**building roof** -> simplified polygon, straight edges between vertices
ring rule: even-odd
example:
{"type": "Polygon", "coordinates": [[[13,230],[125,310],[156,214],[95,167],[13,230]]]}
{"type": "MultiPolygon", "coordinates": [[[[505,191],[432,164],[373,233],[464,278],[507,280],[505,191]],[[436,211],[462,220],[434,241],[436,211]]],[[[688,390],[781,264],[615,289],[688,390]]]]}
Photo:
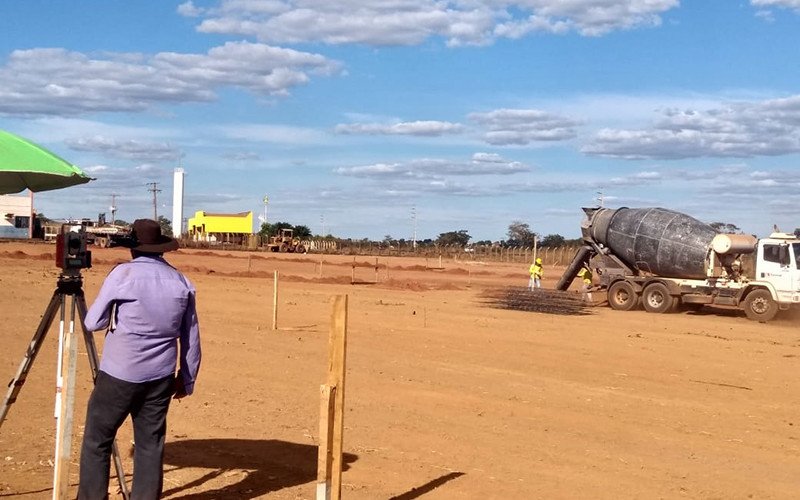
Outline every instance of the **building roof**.
{"type": "Polygon", "coordinates": [[[238,218],[245,217],[251,215],[251,211],[242,212],[230,214],[220,213],[211,213],[203,211],[199,211],[204,217],[240,217],[238,218]]]}

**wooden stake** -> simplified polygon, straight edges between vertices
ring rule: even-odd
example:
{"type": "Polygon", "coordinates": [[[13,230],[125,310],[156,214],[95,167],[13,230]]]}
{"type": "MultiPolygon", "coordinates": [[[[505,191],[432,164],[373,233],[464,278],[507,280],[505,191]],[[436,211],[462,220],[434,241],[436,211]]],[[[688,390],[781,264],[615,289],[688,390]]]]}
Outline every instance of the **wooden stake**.
{"type": "Polygon", "coordinates": [[[316,500],[330,500],[331,494],[332,452],[334,422],[335,418],[335,399],[336,387],[325,384],[320,386],[320,435],[318,458],[316,500]]]}
{"type": "Polygon", "coordinates": [[[248,254],[248,273],[252,272],[251,271],[251,255],[248,254]]]}
{"type": "Polygon", "coordinates": [[[66,361],[61,366],[62,371],[59,376],[63,374],[57,420],[53,500],[64,500],[68,499],[69,477],[69,470],[73,429],[73,420],[75,395],[77,360],[77,340],[74,325],[74,310],[75,304],[73,299],[71,306],[73,310],[67,333],[60,332],[64,337],[64,348],[63,355],[66,361]]]}
{"type": "Polygon", "coordinates": [[[343,467],[343,435],[344,425],[343,421],[344,411],[346,348],[348,309],[348,295],[338,295],[333,297],[333,303],[329,341],[329,360],[327,385],[335,387],[331,446],[331,500],[341,500],[341,475],[343,467]]]}
{"type": "Polygon", "coordinates": [[[379,280],[379,275],[378,277],[379,269],[379,264],[377,256],[375,259],[375,283],[377,284],[379,280]]]}
{"type": "Polygon", "coordinates": [[[279,275],[277,269],[274,272],[274,280],[273,303],[273,314],[272,329],[277,331],[278,327],[277,325],[278,321],[278,293],[279,275]]]}
{"type": "Polygon", "coordinates": [[[353,260],[351,272],[351,284],[354,284],[355,282],[355,275],[356,259],[357,258],[353,257],[353,260]]]}

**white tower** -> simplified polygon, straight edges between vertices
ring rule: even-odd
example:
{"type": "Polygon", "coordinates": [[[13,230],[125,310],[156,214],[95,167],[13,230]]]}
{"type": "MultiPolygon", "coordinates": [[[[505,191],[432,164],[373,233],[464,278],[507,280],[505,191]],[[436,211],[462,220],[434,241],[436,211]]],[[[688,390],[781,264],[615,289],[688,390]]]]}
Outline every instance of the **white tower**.
{"type": "Polygon", "coordinates": [[[183,168],[176,168],[174,171],[173,196],[173,216],[172,220],[173,236],[176,237],[180,237],[183,232],[183,218],[184,186],[184,179],[185,173],[183,168]]]}

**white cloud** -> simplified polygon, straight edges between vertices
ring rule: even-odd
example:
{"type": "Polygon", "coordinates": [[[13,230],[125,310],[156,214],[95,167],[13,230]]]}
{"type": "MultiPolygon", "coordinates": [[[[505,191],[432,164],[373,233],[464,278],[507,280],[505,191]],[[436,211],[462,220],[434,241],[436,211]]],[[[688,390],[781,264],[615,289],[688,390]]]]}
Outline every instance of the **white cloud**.
{"type": "Polygon", "coordinates": [[[565,33],[574,31],[586,36],[597,36],[618,30],[660,25],[660,15],[680,5],[678,0],[455,0],[448,1],[426,0],[344,0],[336,2],[325,0],[286,0],[282,1],[222,0],[218,7],[201,11],[188,1],[179,8],[179,12],[191,17],[201,15],[205,17],[196,29],[201,32],[253,37],[261,41],[283,43],[322,42],[329,44],[418,45],[432,37],[441,37],[450,45],[478,45],[491,43],[498,38],[517,38],[533,33],[565,33]]]}
{"type": "Polygon", "coordinates": [[[241,140],[258,143],[267,143],[288,145],[317,144],[317,145],[329,142],[329,138],[324,132],[311,128],[277,125],[235,124],[213,127],[226,138],[241,140]]]}
{"type": "Polygon", "coordinates": [[[460,133],[463,129],[463,125],[444,121],[414,121],[412,122],[401,122],[388,124],[376,123],[362,123],[340,124],[335,127],[335,132],[341,134],[387,135],[400,135],[423,136],[429,137],[460,133]]]}
{"type": "Polygon", "coordinates": [[[751,5],[758,7],[779,7],[796,10],[800,11],[800,0],[751,0],[751,5]]]}
{"type": "Polygon", "coordinates": [[[249,161],[254,161],[261,160],[261,155],[255,152],[248,151],[246,152],[240,152],[230,153],[223,155],[223,158],[234,161],[240,161],[244,162],[249,161]]]}
{"type": "Polygon", "coordinates": [[[386,178],[415,180],[424,179],[442,183],[447,176],[502,175],[508,175],[530,171],[531,167],[519,162],[506,160],[498,155],[485,153],[475,153],[469,162],[457,162],[441,159],[418,159],[403,163],[377,163],[368,165],[348,167],[341,167],[334,170],[337,174],[345,176],[377,179],[386,178]]]}
{"type": "Polygon", "coordinates": [[[110,157],[121,158],[143,161],[172,161],[177,160],[182,156],[180,151],[175,147],[163,142],[159,143],[145,142],[134,140],[119,140],[99,135],[77,139],[66,140],[67,146],[76,151],[99,152],[110,157]]]}
{"type": "Polygon", "coordinates": [[[602,129],[581,150],[585,154],[632,159],[661,158],[674,159],[697,157],[741,157],[785,155],[800,152],[800,94],[791,97],[755,102],[735,102],[704,110],[690,109],[669,109],[661,112],[661,116],[651,127],[643,129],[602,129]]]}
{"type": "Polygon", "coordinates": [[[229,42],[201,54],[163,52],[150,56],[126,53],[90,55],[58,48],[42,48],[12,51],[5,66],[0,67],[0,114],[39,115],[72,115],[98,111],[142,111],[163,103],[198,102],[214,100],[217,88],[238,87],[260,95],[286,95],[293,87],[307,83],[312,75],[331,75],[340,70],[340,64],[318,54],[246,42],[229,42]]]}
{"type": "Polygon", "coordinates": [[[486,142],[493,145],[525,145],[535,142],[563,141],[575,138],[577,133],[575,128],[582,122],[542,110],[532,109],[500,109],[485,113],[473,113],[469,115],[469,119],[489,129],[483,136],[486,142]]]}
{"type": "Polygon", "coordinates": [[[181,4],[177,7],[177,12],[181,15],[187,17],[197,17],[201,15],[205,10],[194,5],[193,1],[188,1],[181,4]]]}

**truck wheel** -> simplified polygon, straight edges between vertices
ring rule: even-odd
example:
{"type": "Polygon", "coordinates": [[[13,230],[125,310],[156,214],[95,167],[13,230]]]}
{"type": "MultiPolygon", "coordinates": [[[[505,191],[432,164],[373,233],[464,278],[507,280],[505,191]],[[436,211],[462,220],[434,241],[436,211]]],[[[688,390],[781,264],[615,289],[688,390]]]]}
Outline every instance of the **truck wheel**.
{"type": "Polygon", "coordinates": [[[287,253],[289,250],[289,245],[286,243],[281,243],[279,247],[279,252],[282,253],[287,253]]]}
{"type": "Polygon", "coordinates": [[[307,251],[304,245],[298,245],[296,251],[297,253],[301,253],[303,254],[307,253],[307,251]]]}
{"type": "Polygon", "coordinates": [[[646,311],[653,313],[665,313],[674,311],[677,304],[676,298],[669,294],[668,288],[663,283],[652,283],[645,288],[643,294],[643,304],[646,311]]]}
{"type": "Polygon", "coordinates": [[[764,322],[772,320],[778,312],[778,305],[773,299],[770,292],[764,289],[757,289],[750,293],[745,300],[744,307],[745,312],[748,318],[755,321],[764,322]]]}
{"type": "Polygon", "coordinates": [[[617,281],[608,289],[608,301],[611,308],[616,310],[627,311],[634,309],[636,306],[638,301],[638,297],[632,285],[625,281],[617,281]]]}

